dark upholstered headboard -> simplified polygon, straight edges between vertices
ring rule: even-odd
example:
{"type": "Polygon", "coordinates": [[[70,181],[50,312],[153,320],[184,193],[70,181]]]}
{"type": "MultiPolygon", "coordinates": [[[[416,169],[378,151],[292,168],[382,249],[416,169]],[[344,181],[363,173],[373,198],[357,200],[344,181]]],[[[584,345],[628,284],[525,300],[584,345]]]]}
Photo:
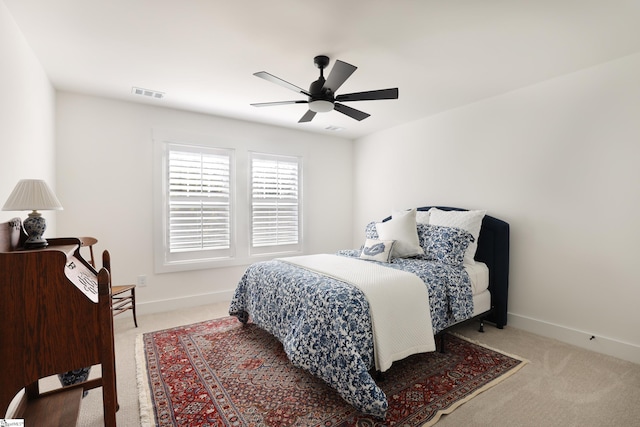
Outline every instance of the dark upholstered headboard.
{"type": "MultiPolygon", "coordinates": [[[[482,222],[475,259],[486,264],[489,270],[489,289],[491,293],[492,307],[492,313],[485,319],[494,323],[501,329],[507,324],[507,310],[509,279],[509,237],[510,233],[509,224],[492,216],[485,215],[482,222]]],[[[467,209],[451,207],[435,206],[418,207],[418,211],[427,211],[433,207],[447,211],[466,211],[467,209]]],[[[383,221],[391,220],[391,217],[387,217],[383,221]]]]}

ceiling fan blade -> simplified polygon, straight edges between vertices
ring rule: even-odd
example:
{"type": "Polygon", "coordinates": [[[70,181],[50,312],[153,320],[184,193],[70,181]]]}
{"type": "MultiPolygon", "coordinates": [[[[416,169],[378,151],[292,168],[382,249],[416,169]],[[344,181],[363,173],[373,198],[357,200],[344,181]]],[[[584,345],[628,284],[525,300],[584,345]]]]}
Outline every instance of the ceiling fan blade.
{"type": "Polygon", "coordinates": [[[322,88],[329,88],[335,93],[338,89],[353,73],[357,68],[357,67],[339,60],[336,60],[331,71],[324,84],[322,88]]]}
{"type": "Polygon", "coordinates": [[[309,92],[303,89],[264,71],[254,73],[254,76],[262,78],[266,80],[277,84],[281,86],[296,92],[301,93],[307,96],[311,96],[309,92]]]}
{"type": "Polygon", "coordinates": [[[316,113],[316,112],[309,110],[299,119],[298,123],[309,122],[315,117],[316,113]]]}
{"type": "Polygon", "coordinates": [[[347,106],[346,105],[335,102],[334,107],[335,110],[344,114],[356,120],[360,121],[370,116],[370,114],[361,111],[347,106]]]}
{"type": "Polygon", "coordinates": [[[342,94],[335,97],[336,101],[344,102],[353,101],[372,100],[393,99],[398,99],[398,88],[391,89],[387,89],[352,93],[346,94],[342,94]]]}
{"type": "Polygon", "coordinates": [[[273,102],[259,103],[255,103],[249,104],[255,107],[275,106],[279,105],[300,104],[304,103],[306,104],[309,102],[305,100],[298,100],[294,101],[285,101],[273,102]]]}

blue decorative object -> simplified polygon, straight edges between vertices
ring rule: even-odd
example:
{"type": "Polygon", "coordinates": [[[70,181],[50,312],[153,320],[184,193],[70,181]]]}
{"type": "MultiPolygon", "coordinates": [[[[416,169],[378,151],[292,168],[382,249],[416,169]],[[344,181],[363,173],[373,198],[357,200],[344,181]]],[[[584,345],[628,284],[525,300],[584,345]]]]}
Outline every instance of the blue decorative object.
{"type": "MultiPolygon", "coordinates": [[[[84,382],[88,379],[90,373],[91,367],[83,368],[66,372],[62,374],[58,374],[58,378],[63,386],[67,386],[76,384],[84,382]]],[[[89,391],[85,390],[83,392],[83,397],[86,397],[89,391]]]]}
{"type": "Polygon", "coordinates": [[[24,229],[28,237],[25,243],[25,247],[30,248],[37,248],[46,247],[48,244],[46,240],[42,237],[46,229],[46,220],[42,217],[40,213],[34,210],[28,216],[23,222],[24,229]]]}
{"type": "Polygon", "coordinates": [[[382,243],[377,243],[370,247],[365,247],[364,246],[363,251],[366,255],[373,256],[377,255],[384,252],[385,250],[385,244],[381,242],[382,243]]]}

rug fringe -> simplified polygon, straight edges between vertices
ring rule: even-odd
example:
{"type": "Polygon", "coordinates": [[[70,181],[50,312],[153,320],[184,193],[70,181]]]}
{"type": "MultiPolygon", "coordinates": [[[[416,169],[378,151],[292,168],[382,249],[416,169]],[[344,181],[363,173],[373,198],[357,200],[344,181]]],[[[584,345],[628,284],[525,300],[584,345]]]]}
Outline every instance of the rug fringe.
{"type": "Polygon", "coordinates": [[[151,399],[150,388],[148,382],[147,367],[144,348],[143,334],[139,334],[136,339],[135,346],[135,355],[137,375],[136,375],[139,399],[140,419],[140,424],[142,427],[155,426],[155,416],[153,413],[153,403],[151,399]]]}
{"type": "Polygon", "coordinates": [[[464,336],[457,332],[447,332],[450,334],[458,338],[479,346],[486,348],[493,351],[523,362],[523,364],[518,366],[523,366],[528,363],[531,363],[526,359],[525,359],[520,356],[506,352],[502,350],[494,348],[474,339],[464,336]]]}
{"type": "Polygon", "coordinates": [[[458,338],[493,351],[523,362],[486,384],[482,387],[476,390],[465,398],[456,402],[449,407],[437,412],[431,420],[421,426],[422,427],[430,427],[436,424],[442,415],[448,415],[463,404],[469,401],[483,392],[491,388],[500,383],[514,374],[527,364],[530,363],[528,360],[516,355],[508,353],[498,349],[493,348],[482,343],[454,332],[448,332],[452,335],[458,338]]]}

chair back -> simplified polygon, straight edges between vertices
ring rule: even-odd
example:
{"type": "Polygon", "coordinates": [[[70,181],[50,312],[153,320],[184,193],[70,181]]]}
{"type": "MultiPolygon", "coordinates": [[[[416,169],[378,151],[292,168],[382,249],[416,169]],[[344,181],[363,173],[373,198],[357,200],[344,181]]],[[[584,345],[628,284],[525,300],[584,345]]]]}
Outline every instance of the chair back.
{"type": "Polygon", "coordinates": [[[93,247],[98,241],[96,238],[92,237],[79,237],[79,239],[81,243],[81,247],[87,247],[89,248],[90,256],[90,263],[94,268],[96,267],[94,255],[93,251],[93,247]]]}

